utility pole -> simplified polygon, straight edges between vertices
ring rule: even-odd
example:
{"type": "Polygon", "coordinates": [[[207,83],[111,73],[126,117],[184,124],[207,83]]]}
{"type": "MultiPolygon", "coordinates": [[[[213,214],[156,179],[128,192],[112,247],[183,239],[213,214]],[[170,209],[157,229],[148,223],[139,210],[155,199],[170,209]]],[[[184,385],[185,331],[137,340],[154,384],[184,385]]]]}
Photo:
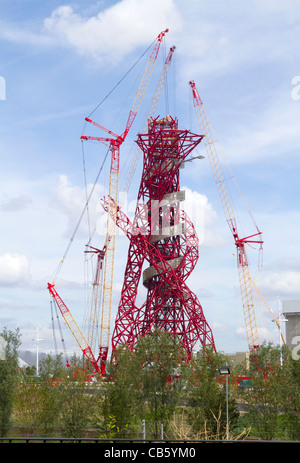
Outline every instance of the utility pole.
{"type": "Polygon", "coordinates": [[[145,419],[143,419],[142,422],[142,431],[143,439],[145,442],[146,436],[146,430],[145,423],[145,419]]]}
{"type": "Polygon", "coordinates": [[[35,341],[36,341],[36,376],[39,376],[39,352],[38,345],[39,341],[44,340],[38,337],[38,327],[36,330],[37,333],[35,341]]]}

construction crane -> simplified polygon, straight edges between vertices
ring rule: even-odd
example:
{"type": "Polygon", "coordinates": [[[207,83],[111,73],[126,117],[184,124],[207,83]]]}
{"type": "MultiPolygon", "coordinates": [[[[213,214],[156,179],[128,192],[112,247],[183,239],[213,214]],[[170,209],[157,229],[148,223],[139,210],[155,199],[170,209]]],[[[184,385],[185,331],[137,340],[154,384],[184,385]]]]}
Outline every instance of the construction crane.
{"type": "MultiPolygon", "coordinates": [[[[100,309],[100,300],[103,288],[103,265],[106,249],[106,245],[101,250],[87,244],[85,253],[97,254],[97,263],[92,285],[92,296],[88,314],[86,318],[88,319],[88,329],[87,338],[83,335],[71,313],[54,288],[54,280],[52,284],[48,283],[48,288],[51,296],[57,304],[61,312],[66,323],[70,329],[83,353],[84,358],[92,359],[91,363],[95,366],[95,369],[102,377],[105,373],[104,352],[100,350],[99,356],[96,362],[92,352],[95,352],[100,309]]],[[[163,88],[171,62],[172,56],[175,50],[175,45],[170,50],[167,57],[158,83],[151,104],[149,112],[152,116],[155,110],[163,88]]],[[[138,160],[139,151],[137,149],[131,164],[129,174],[126,180],[125,187],[127,191],[131,182],[138,160]]],[[[59,270],[65,258],[65,256],[59,266],[59,270]]],[[[102,313],[102,319],[104,314],[102,313]]],[[[74,236],[73,234],[72,241],[74,236]]],[[[57,270],[56,277],[58,272],[57,270]]]]}
{"type": "Polygon", "coordinates": [[[120,153],[120,147],[125,140],[137,114],[145,92],[156,61],[159,50],[162,40],[168,29],[159,34],[147,64],[129,114],[125,130],[121,136],[106,128],[87,117],[84,119],[88,122],[105,131],[114,138],[108,137],[81,136],[81,140],[94,140],[99,141],[109,146],[111,153],[111,161],[109,187],[109,196],[115,200],[110,203],[112,208],[108,212],[105,251],[104,279],[103,288],[102,315],[100,338],[100,352],[99,359],[102,366],[101,372],[104,372],[109,347],[111,312],[113,281],[114,258],[115,250],[116,220],[116,207],[112,204],[117,204],[118,200],[119,169],[120,153]]]}
{"type": "Polygon", "coordinates": [[[104,245],[103,249],[99,249],[87,244],[86,247],[85,254],[91,254],[96,255],[96,268],[94,273],[94,277],[92,283],[92,290],[91,299],[88,305],[88,313],[87,318],[88,322],[87,329],[87,340],[93,352],[95,352],[97,347],[98,333],[98,323],[100,315],[101,300],[103,285],[103,262],[104,262],[106,246],[104,245]]]}
{"type": "Polygon", "coordinates": [[[98,373],[100,373],[100,371],[97,360],[95,358],[89,344],[75,320],[72,314],[60,296],[57,292],[54,284],[48,283],[48,289],[52,297],[56,303],[62,315],[65,322],[71,331],[83,353],[84,358],[89,361],[98,373]]]}
{"type": "Polygon", "coordinates": [[[250,277],[249,277],[253,287],[255,290],[258,296],[261,300],[267,309],[270,313],[273,319],[272,321],[275,322],[280,334],[280,338],[284,345],[286,344],[286,342],[283,334],[281,329],[280,322],[280,318],[282,314],[280,314],[277,318],[271,308],[267,303],[265,299],[261,293],[254,280],[250,277]]]}
{"type": "Polygon", "coordinates": [[[245,245],[249,243],[255,243],[262,246],[263,242],[261,239],[262,232],[257,227],[257,233],[241,238],[238,233],[237,224],[230,198],[226,182],[219,159],[215,144],[215,140],[204,106],[197,89],[194,81],[189,81],[192,91],[193,101],[199,125],[205,136],[204,141],[217,188],[226,219],[233,237],[236,248],[236,255],[240,287],[245,323],[248,345],[250,352],[251,352],[259,347],[259,339],[251,282],[249,263],[245,245]]]}
{"type": "MultiPolygon", "coordinates": [[[[164,87],[167,76],[172,60],[173,55],[176,48],[174,45],[170,49],[164,64],[163,70],[162,71],[153,97],[148,111],[145,125],[142,133],[146,132],[148,123],[148,119],[153,116],[160,98],[163,87],[164,87]]],[[[124,187],[122,188],[123,194],[123,198],[120,199],[121,206],[124,201],[126,193],[127,193],[133,178],[133,176],[137,166],[139,158],[140,149],[141,148],[137,147],[131,162],[128,174],[124,183],[124,187]]]]}

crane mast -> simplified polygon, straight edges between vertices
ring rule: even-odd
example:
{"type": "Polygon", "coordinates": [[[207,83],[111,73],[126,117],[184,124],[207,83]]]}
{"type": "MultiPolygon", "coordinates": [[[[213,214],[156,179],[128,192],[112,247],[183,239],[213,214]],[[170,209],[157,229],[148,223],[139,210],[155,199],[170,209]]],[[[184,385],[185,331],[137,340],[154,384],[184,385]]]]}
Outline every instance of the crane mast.
{"type": "Polygon", "coordinates": [[[94,353],[97,347],[98,333],[98,324],[100,313],[101,298],[102,294],[103,284],[103,263],[105,256],[105,246],[101,249],[96,248],[88,244],[85,251],[86,254],[95,254],[97,258],[96,267],[94,277],[92,284],[92,291],[90,305],[89,309],[88,320],[87,339],[91,348],[94,353]]]}
{"type": "Polygon", "coordinates": [[[145,92],[156,61],[160,46],[163,38],[168,29],[158,35],[155,45],[149,58],[145,69],[137,92],[133,102],[123,134],[120,136],[86,117],[86,121],[105,131],[115,138],[103,137],[81,136],[81,140],[96,140],[109,145],[111,152],[111,163],[109,185],[109,197],[115,201],[110,203],[107,217],[106,246],[104,268],[104,277],[101,326],[100,341],[100,351],[99,358],[103,375],[109,347],[112,296],[115,247],[116,223],[116,218],[117,211],[115,206],[118,202],[119,178],[120,147],[125,140],[137,114],[145,92]]]}
{"type": "Polygon", "coordinates": [[[250,351],[259,347],[259,340],[251,282],[249,263],[246,251],[245,244],[250,243],[259,243],[261,246],[263,242],[260,238],[261,233],[257,228],[257,233],[243,238],[239,237],[237,225],[226,182],[216,148],[213,134],[204,106],[197,89],[194,81],[189,81],[192,91],[194,105],[199,125],[205,136],[204,142],[206,147],[206,150],[217,187],[220,199],[225,215],[226,220],[233,236],[236,249],[236,254],[239,280],[244,316],[248,345],[250,351]]]}

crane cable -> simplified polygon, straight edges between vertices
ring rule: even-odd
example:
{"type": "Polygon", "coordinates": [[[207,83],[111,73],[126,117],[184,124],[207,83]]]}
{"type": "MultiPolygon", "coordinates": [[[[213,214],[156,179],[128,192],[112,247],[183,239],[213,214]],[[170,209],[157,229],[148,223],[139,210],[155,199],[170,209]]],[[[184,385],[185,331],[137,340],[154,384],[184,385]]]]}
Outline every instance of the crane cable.
{"type": "MultiPolygon", "coordinates": [[[[225,154],[221,148],[221,146],[216,137],[213,132],[213,134],[213,136],[215,140],[215,142],[219,144],[219,152],[221,153],[222,157],[230,175],[230,180],[231,178],[234,182],[237,190],[252,221],[258,233],[260,233],[260,231],[257,224],[251,211],[248,203],[235,176],[232,170],[227,158],[225,154]]],[[[211,133],[213,130],[211,127],[211,133]]]]}
{"type": "MultiPolygon", "coordinates": [[[[247,212],[258,234],[262,234],[256,222],[249,205],[243,193],[235,175],[224,152],[223,151],[220,143],[216,136],[212,127],[210,127],[211,133],[215,143],[218,143],[219,153],[221,153],[223,160],[229,174],[229,179],[233,180],[233,181],[242,201],[247,212]]],[[[262,242],[258,250],[258,268],[262,268],[263,258],[263,248],[262,242]]],[[[255,248],[249,245],[249,243],[247,243],[249,247],[255,248]]],[[[228,192],[231,197],[230,189],[228,192]]],[[[226,182],[227,187],[230,186],[226,182]]],[[[233,202],[232,196],[231,201],[233,202]]]]}
{"type": "Polygon", "coordinates": [[[87,196],[85,204],[78,221],[76,225],[72,235],[61,260],[59,264],[52,277],[52,280],[55,281],[58,275],[67,256],[75,237],[84,215],[88,207],[88,205],[94,191],[103,168],[107,158],[110,148],[108,148],[102,163],[99,170],[92,188],[88,196],[87,196]]]}
{"type": "MultiPolygon", "coordinates": [[[[82,141],[82,155],[83,167],[85,190],[85,204],[79,218],[69,242],[66,248],[62,258],[59,264],[53,274],[52,279],[53,285],[61,270],[63,264],[68,254],[84,215],[87,211],[88,228],[89,232],[89,243],[91,239],[90,221],[89,214],[89,202],[91,198],[99,179],[101,173],[105,164],[108,154],[111,151],[109,146],[107,150],[104,158],[99,170],[92,188],[88,196],[87,185],[86,170],[83,140],[82,141]]],[[[93,110],[90,114],[89,117],[96,111],[113,92],[121,83],[132,70],[144,56],[153,45],[155,41],[155,39],[149,46],[130,68],[125,74],[114,86],[110,91],[100,102],[93,110]]],[[[52,327],[54,339],[55,347],[57,350],[57,344],[55,335],[54,320],[52,302],[54,302],[54,306],[56,311],[56,315],[59,322],[56,303],[55,299],[51,298],[50,303],[51,307],[52,323],[52,327]]],[[[61,340],[63,343],[66,355],[66,351],[62,334],[61,328],[59,323],[59,329],[61,336],[61,340]]],[[[84,122],[82,133],[85,130],[86,122],[84,122]]]]}
{"type": "Polygon", "coordinates": [[[60,335],[60,340],[62,344],[66,361],[68,362],[68,356],[66,347],[63,335],[62,328],[60,322],[60,318],[58,314],[58,312],[57,305],[55,300],[52,296],[50,302],[51,309],[52,327],[52,331],[55,347],[56,356],[57,355],[59,355],[56,338],[54,322],[53,305],[54,305],[56,317],[57,322],[60,335]]]}
{"type": "Polygon", "coordinates": [[[92,111],[89,115],[88,117],[90,118],[91,116],[104,102],[113,92],[122,82],[144,56],[153,45],[155,43],[156,39],[149,45],[149,46],[136,61],[123,76],[114,86],[108,93],[98,104],[92,111]]]}
{"type": "Polygon", "coordinates": [[[81,144],[82,148],[82,154],[83,170],[84,182],[85,190],[86,208],[87,216],[88,228],[89,236],[89,240],[91,239],[90,220],[89,212],[88,197],[87,186],[86,167],[85,158],[84,147],[83,143],[81,144]]]}
{"type": "MultiPolygon", "coordinates": [[[[103,168],[109,152],[111,148],[108,148],[101,166],[98,173],[90,194],[87,196],[86,174],[85,167],[85,161],[84,156],[83,145],[82,143],[82,148],[84,169],[84,173],[86,194],[86,202],[70,240],[61,260],[57,268],[53,274],[52,279],[54,282],[57,277],[66,258],[70,248],[73,242],[86,210],[88,211],[88,204],[96,186],[98,180],[103,168]]],[[[156,39],[155,39],[142,54],[123,76],[114,86],[108,93],[89,114],[89,117],[96,111],[113,92],[122,82],[132,70],[145,55],[148,51],[153,45],[155,43],[156,39]]],[[[83,127],[83,131],[86,124],[85,122],[83,127]]],[[[88,220],[89,222],[89,215],[88,220]]],[[[89,232],[90,234],[90,227],[89,232]]]]}

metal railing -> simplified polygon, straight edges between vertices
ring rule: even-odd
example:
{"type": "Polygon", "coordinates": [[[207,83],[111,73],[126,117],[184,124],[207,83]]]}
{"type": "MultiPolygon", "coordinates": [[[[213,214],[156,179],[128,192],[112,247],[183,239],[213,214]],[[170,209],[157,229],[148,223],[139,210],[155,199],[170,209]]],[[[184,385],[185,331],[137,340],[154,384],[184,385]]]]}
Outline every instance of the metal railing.
{"type": "Polygon", "coordinates": [[[265,443],[295,443],[300,444],[299,441],[266,440],[255,439],[233,440],[211,440],[207,439],[193,440],[185,440],[165,439],[161,440],[157,439],[133,439],[111,438],[77,438],[49,437],[0,437],[0,443],[47,443],[86,443],[109,444],[155,444],[159,445],[164,444],[174,444],[179,446],[184,445],[205,444],[210,443],[233,444],[265,443]]]}

